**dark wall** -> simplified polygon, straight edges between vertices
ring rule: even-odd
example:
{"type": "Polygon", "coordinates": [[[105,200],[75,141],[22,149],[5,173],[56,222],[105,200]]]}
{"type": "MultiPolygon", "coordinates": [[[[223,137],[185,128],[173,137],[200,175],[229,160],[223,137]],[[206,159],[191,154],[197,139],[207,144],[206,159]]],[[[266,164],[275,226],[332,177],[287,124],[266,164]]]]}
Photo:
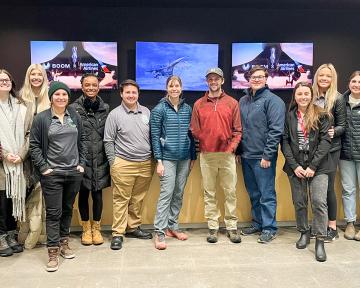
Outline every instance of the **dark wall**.
{"type": "MultiPolygon", "coordinates": [[[[322,63],[330,62],[334,64],[339,74],[339,92],[346,90],[347,79],[351,72],[360,68],[360,39],[358,35],[358,9],[303,9],[260,9],[241,7],[219,8],[182,8],[174,7],[166,8],[136,7],[22,7],[14,6],[2,10],[0,37],[0,66],[12,72],[20,88],[27,68],[30,63],[30,40],[70,40],[93,41],[118,41],[119,80],[135,77],[135,41],[193,42],[198,43],[220,43],[219,66],[224,69],[226,80],[224,90],[238,99],[242,95],[241,91],[232,90],[230,81],[231,61],[231,42],[314,42],[314,65],[315,69],[322,63]]],[[[142,91],[141,102],[151,107],[163,96],[164,92],[142,91]]],[[[102,93],[104,99],[113,107],[121,103],[117,92],[106,92],[102,93]]],[[[188,91],[185,95],[191,104],[203,93],[188,91]]],[[[291,96],[291,91],[275,91],[287,102],[291,96]]]]}

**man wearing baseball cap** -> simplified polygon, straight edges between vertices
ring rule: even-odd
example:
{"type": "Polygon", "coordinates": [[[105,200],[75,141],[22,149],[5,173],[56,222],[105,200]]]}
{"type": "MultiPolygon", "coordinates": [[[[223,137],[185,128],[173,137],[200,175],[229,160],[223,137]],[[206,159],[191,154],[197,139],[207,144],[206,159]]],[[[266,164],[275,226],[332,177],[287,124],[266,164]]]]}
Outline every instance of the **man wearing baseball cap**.
{"type": "Polygon", "coordinates": [[[206,74],[206,81],[208,85],[208,90],[203,97],[197,100],[194,105],[191,123],[191,130],[194,137],[199,140],[200,148],[200,164],[204,188],[205,216],[208,221],[209,234],[206,240],[210,243],[216,243],[218,239],[219,219],[221,215],[220,211],[217,205],[216,194],[216,179],[219,178],[220,184],[224,191],[225,199],[225,213],[224,218],[227,234],[231,242],[236,243],[240,243],[241,239],[237,229],[236,200],[236,186],[237,180],[235,156],[234,153],[241,139],[242,131],[239,106],[237,101],[222,90],[224,79],[223,71],[216,67],[208,70],[206,74]]]}

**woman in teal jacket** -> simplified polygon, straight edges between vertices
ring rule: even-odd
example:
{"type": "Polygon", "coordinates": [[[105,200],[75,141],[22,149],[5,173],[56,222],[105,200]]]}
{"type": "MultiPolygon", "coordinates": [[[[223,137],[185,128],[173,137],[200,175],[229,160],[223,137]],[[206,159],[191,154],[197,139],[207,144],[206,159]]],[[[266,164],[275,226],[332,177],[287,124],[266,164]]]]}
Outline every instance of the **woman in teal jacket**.
{"type": "Polygon", "coordinates": [[[150,119],[151,131],[151,137],[154,156],[157,161],[157,173],[160,178],[160,194],[157,206],[157,211],[154,222],[155,232],[155,247],[160,250],[166,249],[165,236],[174,237],[180,240],[185,240],[189,237],[178,228],[178,218],[182,204],[183,192],[189,172],[196,158],[194,142],[189,130],[192,110],[190,106],[181,98],[182,90],[182,84],[181,79],[177,76],[170,76],[166,82],[167,94],[152,111],[150,119]]]}

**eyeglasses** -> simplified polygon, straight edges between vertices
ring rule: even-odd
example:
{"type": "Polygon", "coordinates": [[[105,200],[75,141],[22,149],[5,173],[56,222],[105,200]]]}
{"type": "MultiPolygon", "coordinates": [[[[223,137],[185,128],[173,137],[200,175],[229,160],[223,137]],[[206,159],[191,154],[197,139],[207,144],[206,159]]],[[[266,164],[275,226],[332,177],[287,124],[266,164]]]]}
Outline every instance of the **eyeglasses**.
{"type": "Polygon", "coordinates": [[[0,79],[0,83],[8,84],[12,81],[10,79],[0,79]]]}
{"type": "Polygon", "coordinates": [[[254,81],[257,80],[262,80],[266,77],[262,75],[260,76],[252,76],[251,75],[250,80],[254,81]]]}

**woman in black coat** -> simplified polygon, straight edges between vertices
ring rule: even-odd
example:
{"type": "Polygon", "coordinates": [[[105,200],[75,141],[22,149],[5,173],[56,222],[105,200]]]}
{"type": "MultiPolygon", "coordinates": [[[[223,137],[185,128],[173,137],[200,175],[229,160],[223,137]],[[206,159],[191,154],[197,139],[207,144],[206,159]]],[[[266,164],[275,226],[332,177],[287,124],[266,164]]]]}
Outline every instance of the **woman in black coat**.
{"type": "Polygon", "coordinates": [[[95,74],[84,74],[81,80],[83,94],[69,106],[74,107],[80,115],[82,120],[85,136],[85,143],[88,153],[86,159],[85,174],[80,189],[78,202],[83,230],[81,241],[82,245],[89,245],[93,244],[98,245],[102,244],[104,241],[100,231],[100,224],[103,205],[102,194],[102,190],[110,185],[109,164],[106,157],[103,141],[105,124],[109,111],[109,105],[104,102],[98,95],[99,89],[99,81],[95,74]],[[89,212],[89,205],[88,201],[90,192],[91,191],[93,205],[93,220],[92,224],[90,223],[89,212]]]}
{"type": "Polygon", "coordinates": [[[318,261],[326,261],[326,254],[324,248],[324,240],[327,235],[327,223],[328,219],[327,202],[328,169],[330,159],[329,154],[329,150],[331,146],[331,140],[327,130],[330,128],[330,123],[326,113],[320,107],[313,105],[313,94],[311,86],[305,82],[300,82],[295,86],[292,100],[286,116],[284,133],[282,143],[282,150],[286,161],[283,170],[287,173],[291,187],[293,201],[295,209],[297,228],[301,234],[300,238],[295,245],[299,249],[305,249],[310,242],[310,234],[308,220],[308,188],[310,193],[310,197],[313,214],[313,225],[312,230],[316,237],[315,254],[318,261]]]}

